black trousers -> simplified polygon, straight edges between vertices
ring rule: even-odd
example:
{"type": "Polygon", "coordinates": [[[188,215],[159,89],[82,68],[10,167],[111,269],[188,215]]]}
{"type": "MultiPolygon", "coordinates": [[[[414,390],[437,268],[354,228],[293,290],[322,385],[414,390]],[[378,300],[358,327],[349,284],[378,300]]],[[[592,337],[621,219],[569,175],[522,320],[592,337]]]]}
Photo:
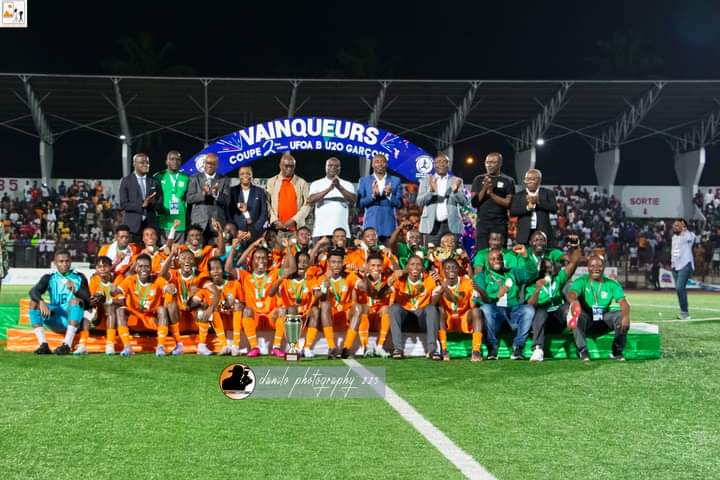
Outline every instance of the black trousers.
{"type": "Polygon", "coordinates": [[[425,246],[432,242],[435,246],[440,246],[440,240],[446,233],[451,233],[448,226],[448,221],[446,220],[441,222],[435,221],[432,231],[428,234],[424,235],[425,246]]]}
{"type": "Polygon", "coordinates": [[[567,305],[563,305],[552,312],[548,312],[546,308],[536,307],[532,325],[533,337],[533,349],[537,346],[543,347],[545,342],[545,332],[549,331],[552,333],[562,333],[566,326],[566,319],[567,305]]]}

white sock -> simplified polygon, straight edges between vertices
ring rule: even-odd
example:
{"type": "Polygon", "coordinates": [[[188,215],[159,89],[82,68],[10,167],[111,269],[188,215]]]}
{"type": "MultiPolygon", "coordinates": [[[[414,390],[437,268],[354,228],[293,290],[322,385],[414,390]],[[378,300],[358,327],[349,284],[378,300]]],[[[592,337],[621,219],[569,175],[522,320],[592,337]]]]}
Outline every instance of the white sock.
{"type": "Polygon", "coordinates": [[[44,332],[44,330],[42,326],[38,326],[40,327],[35,327],[33,330],[40,345],[47,342],[44,332]]]}
{"type": "Polygon", "coordinates": [[[229,337],[226,338],[226,343],[228,347],[232,347],[232,339],[229,337]]]}
{"type": "Polygon", "coordinates": [[[63,343],[70,347],[72,345],[75,334],[77,330],[77,327],[70,325],[67,326],[65,338],[63,343]]]}

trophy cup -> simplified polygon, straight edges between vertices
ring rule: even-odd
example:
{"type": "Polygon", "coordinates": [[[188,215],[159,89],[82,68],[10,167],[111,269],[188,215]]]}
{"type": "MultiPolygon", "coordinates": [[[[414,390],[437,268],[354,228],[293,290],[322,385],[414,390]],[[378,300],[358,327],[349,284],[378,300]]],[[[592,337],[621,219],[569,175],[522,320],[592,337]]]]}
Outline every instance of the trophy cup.
{"type": "Polygon", "coordinates": [[[301,327],[301,315],[287,315],[285,323],[285,332],[287,341],[289,346],[285,357],[286,361],[293,362],[299,361],[300,356],[299,354],[298,345],[301,327]]]}

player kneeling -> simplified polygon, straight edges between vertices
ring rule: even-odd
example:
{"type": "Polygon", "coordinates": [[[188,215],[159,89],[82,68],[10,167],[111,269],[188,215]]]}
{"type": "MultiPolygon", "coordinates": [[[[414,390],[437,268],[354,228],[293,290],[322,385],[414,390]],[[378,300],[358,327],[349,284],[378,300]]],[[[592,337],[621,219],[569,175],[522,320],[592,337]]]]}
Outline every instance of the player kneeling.
{"type": "Polygon", "coordinates": [[[472,333],[472,344],[471,361],[477,362],[482,360],[481,348],[482,340],[482,315],[479,308],[473,308],[473,285],[471,280],[466,276],[459,277],[460,266],[455,259],[449,258],[442,262],[443,273],[445,278],[434,292],[432,302],[439,306],[440,316],[439,335],[441,346],[442,359],[446,361],[450,360],[447,348],[447,330],[450,325],[458,325],[462,333],[472,333]]]}
{"type": "Polygon", "coordinates": [[[58,271],[43,275],[39,281],[29,292],[30,299],[29,312],[30,321],[39,345],[35,352],[37,354],[48,354],[52,353],[45,337],[43,324],[56,333],[66,333],[63,343],[54,350],[54,354],[63,355],[70,353],[75,334],[83,318],[83,305],[89,305],[89,292],[87,280],[82,274],[71,269],[71,258],[68,250],[57,250],[53,258],[58,271]],[[50,294],[50,304],[46,303],[41,297],[46,292],[50,294]]]}
{"type": "Polygon", "coordinates": [[[157,356],[165,356],[165,342],[168,332],[168,318],[167,311],[163,305],[163,294],[168,282],[160,276],[152,276],[151,271],[151,258],[146,254],[140,254],[137,258],[135,264],[136,274],[130,276],[123,281],[120,286],[121,294],[125,304],[117,310],[118,328],[123,344],[122,356],[128,356],[134,353],[130,344],[129,326],[137,326],[152,330],[156,330],[158,343],[155,352],[157,356]]]}

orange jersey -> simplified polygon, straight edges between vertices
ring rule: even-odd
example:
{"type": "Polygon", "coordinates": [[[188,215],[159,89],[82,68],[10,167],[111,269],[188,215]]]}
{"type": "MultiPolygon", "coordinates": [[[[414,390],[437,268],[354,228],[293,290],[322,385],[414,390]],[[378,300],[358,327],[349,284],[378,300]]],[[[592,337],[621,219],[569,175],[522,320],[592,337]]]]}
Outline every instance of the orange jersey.
{"type": "Polygon", "coordinates": [[[269,314],[275,309],[276,303],[276,297],[270,297],[267,295],[270,287],[278,280],[280,269],[273,269],[260,276],[242,269],[239,273],[240,277],[239,279],[245,300],[246,306],[253,309],[255,313],[265,314],[269,314]]]}
{"type": "Polygon", "coordinates": [[[319,288],[316,280],[312,277],[306,278],[300,279],[284,279],[279,287],[278,296],[281,302],[284,307],[297,306],[300,314],[306,313],[312,304],[314,299],[314,289],[319,288]]]}
{"type": "Polygon", "coordinates": [[[239,281],[228,279],[227,278],[221,286],[213,283],[220,292],[221,296],[220,302],[231,307],[236,300],[244,303],[245,299],[243,290],[239,281]]]}
{"type": "Polygon", "coordinates": [[[89,286],[90,295],[93,296],[100,293],[105,297],[105,303],[109,303],[114,298],[118,297],[117,293],[113,294],[112,291],[118,287],[122,281],[122,277],[116,277],[113,281],[106,283],[102,282],[100,275],[95,274],[90,277],[89,286]]]}
{"type": "Polygon", "coordinates": [[[98,253],[98,256],[107,256],[113,262],[114,268],[113,272],[114,272],[116,276],[123,275],[127,272],[133,263],[136,256],[139,252],[139,248],[135,244],[131,243],[123,250],[118,250],[114,243],[103,245],[98,253]]]}
{"type": "Polygon", "coordinates": [[[390,305],[391,290],[390,286],[386,285],[389,275],[382,275],[378,281],[372,281],[369,276],[366,276],[364,283],[367,291],[358,290],[357,295],[357,300],[359,304],[367,304],[371,311],[375,312],[381,308],[390,305]]]}
{"type": "Polygon", "coordinates": [[[208,262],[215,252],[215,247],[208,245],[204,246],[197,250],[193,250],[186,244],[180,247],[180,251],[186,250],[190,250],[194,254],[197,268],[199,272],[208,272],[208,262]]]}
{"type": "Polygon", "coordinates": [[[432,292],[436,287],[435,281],[429,275],[423,274],[422,278],[415,284],[410,281],[408,277],[396,281],[393,286],[393,297],[390,304],[396,303],[407,310],[413,311],[423,308],[429,304],[432,296],[432,292]]]}
{"type": "Polygon", "coordinates": [[[350,272],[344,277],[341,276],[337,279],[327,278],[328,286],[327,296],[331,306],[336,311],[341,311],[348,310],[353,302],[353,292],[355,292],[357,283],[359,279],[354,273],[350,272]]]}
{"type": "Polygon", "coordinates": [[[192,296],[194,295],[208,283],[210,283],[209,277],[202,275],[192,275],[188,278],[182,276],[179,270],[171,270],[169,283],[175,286],[177,292],[173,295],[168,295],[167,301],[175,301],[181,310],[187,310],[187,304],[192,296]]]}
{"type": "Polygon", "coordinates": [[[439,306],[445,310],[450,316],[461,316],[472,308],[473,290],[473,284],[469,277],[463,276],[465,277],[460,277],[459,282],[454,286],[448,286],[449,290],[455,295],[457,296],[457,303],[452,302],[443,294],[440,301],[439,306]]]}
{"type": "MultiPolygon", "coordinates": [[[[361,248],[359,248],[347,254],[345,259],[345,263],[349,265],[353,265],[358,268],[364,267],[366,264],[368,255],[367,251],[361,248]]],[[[383,271],[388,272],[392,270],[392,264],[390,256],[382,253],[383,261],[383,271]]]]}
{"type": "Polygon", "coordinates": [[[164,289],[167,285],[167,281],[161,277],[156,277],[146,284],[140,282],[137,274],[128,277],[121,283],[119,288],[122,290],[125,301],[125,305],[134,313],[147,314],[154,316],[156,309],[163,305],[163,297],[164,289]]]}

